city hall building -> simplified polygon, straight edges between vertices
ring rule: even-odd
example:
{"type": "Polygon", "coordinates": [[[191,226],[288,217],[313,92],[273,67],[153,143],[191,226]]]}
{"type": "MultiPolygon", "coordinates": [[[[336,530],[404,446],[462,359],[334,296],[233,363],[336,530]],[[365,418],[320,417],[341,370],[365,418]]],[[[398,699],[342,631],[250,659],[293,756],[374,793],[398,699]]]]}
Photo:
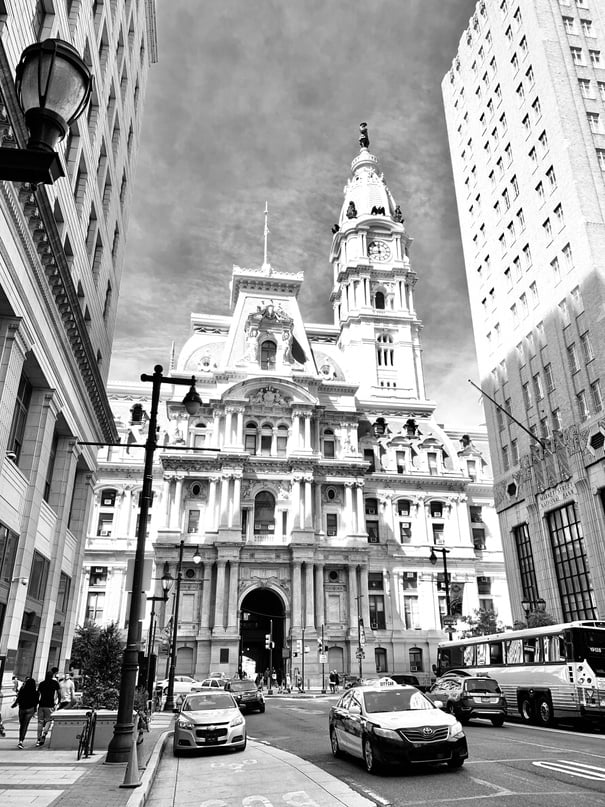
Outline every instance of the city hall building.
{"type": "MultiPolygon", "coordinates": [[[[180,399],[186,388],[163,385],[147,548],[153,571],[147,576],[147,596],[160,596],[160,578],[165,571],[177,578],[179,553],[183,542],[176,650],[176,672],[204,677],[210,672],[262,671],[272,664],[280,674],[303,672],[307,685],[316,686],[331,668],[343,673],[410,672],[428,683],[437,642],[447,639],[446,627],[456,630],[458,617],[493,608],[504,623],[511,620],[485,433],[467,434],[436,423],[435,404],[425,393],[419,319],[413,302],[417,275],[411,260],[411,242],[402,215],[369,148],[367,129],[362,125],[359,152],[353,160],[331,246],[333,324],[305,323],[298,302],[304,272],[273,267],[266,259],[260,267],[234,267],[230,288],[231,316],[192,313],[190,337],[164,373],[194,379],[203,403],[197,416],[187,416],[180,399]]],[[[150,393],[149,387],[114,385],[108,392],[124,447],[103,449],[85,558],[86,572],[77,620],[124,622],[128,615],[127,568],[135,548],[150,393]]],[[[173,584],[167,603],[155,604],[156,624],[147,640],[160,655],[159,678],[164,675],[176,589],[173,584]]]]}

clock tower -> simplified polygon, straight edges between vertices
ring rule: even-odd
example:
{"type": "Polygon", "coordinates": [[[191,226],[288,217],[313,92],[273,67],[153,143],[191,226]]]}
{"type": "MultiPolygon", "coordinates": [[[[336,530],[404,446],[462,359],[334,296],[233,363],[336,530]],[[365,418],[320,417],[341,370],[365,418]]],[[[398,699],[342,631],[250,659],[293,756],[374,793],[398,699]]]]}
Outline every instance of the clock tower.
{"type": "Polygon", "coordinates": [[[334,322],[340,329],[338,344],[347,362],[351,375],[359,381],[359,398],[408,401],[426,412],[433,411],[434,405],[425,397],[420,338],[421,323],[415,314],[413,293],[416,277],[410,263],[409,253],[412,240],[406,232],[400,207],[395,201],[380,172],[378,158],[370,153],[367,124],[361,123],[360,152],[351,163],[351,175],[344,189],[344,199],[338,224],[333,227],[334,234],[330,258],[334,268],[334,284],[331,296],[334,312],[334,322]]]}

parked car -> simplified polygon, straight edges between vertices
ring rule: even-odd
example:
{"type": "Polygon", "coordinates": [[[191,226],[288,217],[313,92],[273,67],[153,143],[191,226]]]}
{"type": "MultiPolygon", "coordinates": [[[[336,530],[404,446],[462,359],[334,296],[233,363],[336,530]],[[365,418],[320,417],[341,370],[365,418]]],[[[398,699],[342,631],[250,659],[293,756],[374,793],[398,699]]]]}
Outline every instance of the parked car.
{"type": "MultiPolygon", "coordinates": [[[[173,695],[185,694],[201,688],[202,682],[190,676],[184,675],[175,675],[174,678],[173,695]]],[[[156,689],[161,688],[162,695],[166,696],[168,691],[169,679],[165,679],[156,683],[156,689]]]]}
{"type": "Polygon", "coordinates": [[[225,688],[232,693],[240,708],[249,711],[257,710],[260,714],[265,712],[265,700],[263,694],[252,680],[246,679],[236,680],[228,682],[225,688]]]}
{"type": "Polygon", "coordinates": [[[370,685],[354,686],[345,692],[329,712],[329,730],[332,752],[335,757],[347,753],[362,759],[369,773],[378,773],[384,765],[412,765],[422,763],[445,763],[451,768],[460,768],[468,755],[467,741],[461,724],[454,716],[443,711],[415,687],[398,685],[385,679],[370,685]]]}
{"type": "Polygon", "coordinates": [[[490,720],[494,726],[501,727],[507,715],[507,703],[498,683],[495,679],[487,675],[481,676],[457,675],[448,673],[436,681],[430,688],[427,694],[433,699],[439,700],[445,709],[457,717],[462,723],[466,723],[473,718],[485,718],[490,720]]]}
{"type": "Polygon", "coordinates": [[[201,688],[208,688],[225,689],[228,684],[229,679],[211,677],[204,679],[201,683],[201,688]]]}
{"type": "Polygon", "coordinates": [[[209,688],[203,691],[189,694],[184,697],[180,710],[175,720],[173,740],[173,752],[175,757],[186,751],[222,747],[229,747],[238,751],[244,751],[247,742],[246,722],[232,694],[223,689],[209,688]]]}

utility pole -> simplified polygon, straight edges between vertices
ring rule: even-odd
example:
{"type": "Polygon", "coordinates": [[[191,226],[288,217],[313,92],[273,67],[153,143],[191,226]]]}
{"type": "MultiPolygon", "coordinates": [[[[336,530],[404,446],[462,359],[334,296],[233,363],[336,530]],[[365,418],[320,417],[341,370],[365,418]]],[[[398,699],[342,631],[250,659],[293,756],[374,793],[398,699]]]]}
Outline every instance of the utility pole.
{"type": "Polygon", "coordinates": [[[365,595],[359,595],[355,598],[357,603],[357,631],[358,645],[356,654],[359,665],[359,678],[363,679],[363,660],[365,656],[364,646],[365,644],[365,632],[363,622],[360,611],[360,600],[365,595]]]}
{"type": "Polygon", "coordinates": [[[272,684],[273,684],[273,644],[273,619],[270,619],[269,648],[269,675],[268,694],[271,695],[273,694],[272,684]]]}

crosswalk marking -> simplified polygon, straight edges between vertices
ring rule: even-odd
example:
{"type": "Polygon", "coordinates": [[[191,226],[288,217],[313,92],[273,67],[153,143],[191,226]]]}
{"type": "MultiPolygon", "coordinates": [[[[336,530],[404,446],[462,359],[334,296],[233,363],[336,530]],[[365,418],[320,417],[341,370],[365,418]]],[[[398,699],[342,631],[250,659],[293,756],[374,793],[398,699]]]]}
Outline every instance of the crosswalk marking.
{"type": "Polygon", "coordinates": [[[533,761],[534,766],[586,779],[598,781],[605,781],[605,769],[599,767],[577,762],[562,760],[554,760],[550,761],[533,761]]]}

